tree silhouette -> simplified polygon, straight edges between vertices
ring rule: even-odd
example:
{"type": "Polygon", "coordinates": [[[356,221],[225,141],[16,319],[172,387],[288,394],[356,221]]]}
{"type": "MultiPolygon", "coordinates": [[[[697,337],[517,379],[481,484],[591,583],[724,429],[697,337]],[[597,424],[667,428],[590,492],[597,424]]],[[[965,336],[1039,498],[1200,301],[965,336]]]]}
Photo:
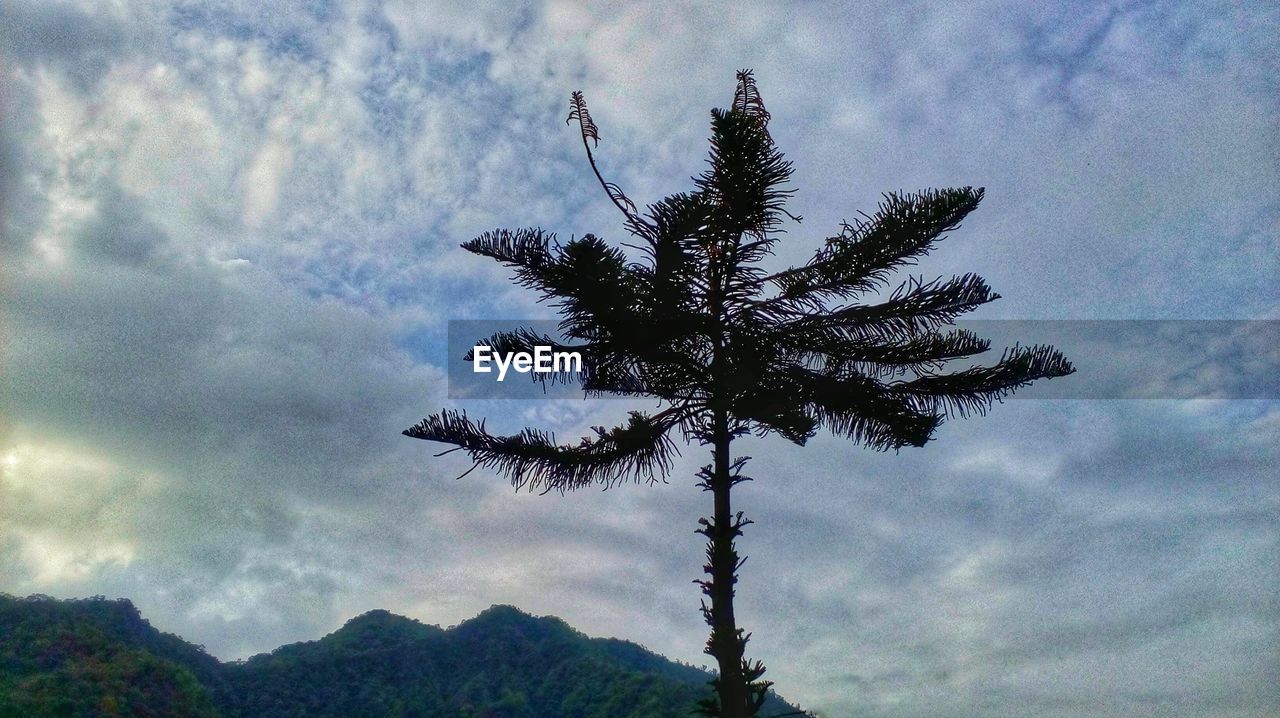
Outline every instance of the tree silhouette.
{"type": "Polygon", "coordinates": [[[516,280],[559,308],[564,342],[526,328],[497,334],[485,342],[497,353],[531,351],[536,344],[581,352],[585,364],[578,375],[535,375],[542,381],[579,381],[587,396],[624,395],[659,401],[657,413],[631,412],[625,423],[565,445],[538,428],[498,437],[462,412],[446,409],[403,432],[410,437],[445,443],[468,453],[475,464],[507,475],[517,489],[559,492],[632,480],[653,482],[669,473],[677,447],[672,435],[710,447],[713,461],[698,472],[699,486],[713,495],[714,514],[698,522],[707,542],[702,612],[711,630],[705,651],[717,660],[716,697],[700,706],[705,715],[737,718],[756,715],[769,687],[763,664],[743,658],[749,636],[738,627],[733,605],[740,558],[734,541],[751,522],[732,509],[731,494],[749,457],[731,455],[732,441],[748,433],[777,434],[801,446],[822,427],[869,448],[884,450],[926,444],[946,417],[985,413],[992,403],[1034,380],[1070,374],[1072,365],[1051,346],[1012,347],[994,364],[947,372],[947,362],[987,351],[990,344],[967,330],[945,330],[957,316],[999,297],[974,273],[928,281],[912,277],[887,294],[890,275],[925,254],[979,204],[984,191],[970,187],[888,195],[874,214],[841,226],[806,264],[770,274],[759,266],[779,241],[785,209],[792,166],[777,150],[767,128],[769,117],[750,70],[739,72],[732,107],[712,110],[709,167],[694,180],[694,191],[670,196],[640,211],[622,190],[602,177],[592,152],[600,137],[580,91],[573,93],[568,121],[578,121],[589,164],[637,243],[629,244],[639,261],[590,233],[562,244],[541,229],[494,230],[461,246],[513,268],[516,280]]]}

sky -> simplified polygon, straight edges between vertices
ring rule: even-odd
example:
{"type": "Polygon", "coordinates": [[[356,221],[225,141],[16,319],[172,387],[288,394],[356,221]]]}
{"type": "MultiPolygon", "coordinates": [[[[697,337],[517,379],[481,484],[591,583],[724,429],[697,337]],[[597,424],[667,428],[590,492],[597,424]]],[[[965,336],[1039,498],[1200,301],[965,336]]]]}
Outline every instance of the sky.
{"type": "MultiPolygon", "coordinates": [[[[640,203],[688,189],[704,165],[710,109],[730,103],[736,69],[754,68],[778,147],[795,163],[792,224],[773,261],[793,264],[888,191],[984,185],[985,202],[916,271],[927,276],[977,271],[1004,297],[971,316],[982,319],[1280,319],[1276,275],[1280,224],[1280,9],[1270,2],[760,4],[348,2],[0,2],[0,592],[131,598],[152,623],[232,660],[331,632],[352,616],[377,607],[447,627],[497,603],[561,617],[589,635],[629,638],[674,659],[710,665],[697,599],[703,547],[693,530],[711,505],[692,477],[706,450],[687,448],[666,483],[544,496],[516,493],[504,479],[468,464],[398,432],[444,406],[465,406],[502,431],[533,424],[571,437],[621,414],[620,401],[448,402],[442,348],[449,319],[553,318],[495,264],[457,246],[492,228],[529,226],[625,242],[620,217],[594,182],[575,127],[565,125],[570,91],[583,90],[600,131],[600,168],[640,203]]],[[[1015,400],[980,418],[948,422],[925,448],[877,454],[825,435],[800,448],[776,438],[746,440],[750,476],[735,498],[749,517],[737,614],[782,696],[830,716],[1256,716],[1280,711],[1280,402],[1267,400],[1015,400]]]]}

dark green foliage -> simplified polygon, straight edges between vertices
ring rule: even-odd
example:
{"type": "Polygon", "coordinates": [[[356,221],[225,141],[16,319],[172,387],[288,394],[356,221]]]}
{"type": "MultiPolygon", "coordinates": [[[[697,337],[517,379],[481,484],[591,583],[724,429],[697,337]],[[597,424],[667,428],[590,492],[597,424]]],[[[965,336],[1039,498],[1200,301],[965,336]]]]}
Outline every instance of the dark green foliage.
{"type": "MultiPolygon", "coordinates": [[[[319,641],[289,645],[243,662],[221,664],[201,649],[151,627],[128,601],[99,599],[59,601],[43,597],[21,599],[0,595],[0,717],[9,718],[51,716],[165,716],[281,718],[288,716],[389,716],[499,718],[674,718],[688,716],[688,707],[708,694],[706,671],[671,662],[634,644],[612,639],[588,639],[557,618],[534,618],[511,607],[496,606],[448,631],[378,610],[363,614],[319,641]]],[[[768,709],[775,714],[795,710],[773,697],[768,709]]]]}
{"type": "Polygon", "coordinates": [[[379,716],[388,715],[599,718],[653,718],[687,716],[689,707],[706,694],[706,672],[674,664],[630,643],[584,637],[557,618],[533,618],[511,607],[496,606],[447,631],[382,612],[363,615],[321,641],[288,646],[229,668],[229,689],[228,716],[379,716]],[[309,706],[292,712],[276,706],[309,706]]]}
{"type": "Polygon", "coordinates": [[[22,599],[0,595],[0,716],[7,718],[32,718],[42,716],[190,716],[194,718],[217,715],[207,686],[217,684],[217,660],[174,636],[159,633],[146,622],[128,601],[97,599],[58,601],[40,596],[22,599]]]}

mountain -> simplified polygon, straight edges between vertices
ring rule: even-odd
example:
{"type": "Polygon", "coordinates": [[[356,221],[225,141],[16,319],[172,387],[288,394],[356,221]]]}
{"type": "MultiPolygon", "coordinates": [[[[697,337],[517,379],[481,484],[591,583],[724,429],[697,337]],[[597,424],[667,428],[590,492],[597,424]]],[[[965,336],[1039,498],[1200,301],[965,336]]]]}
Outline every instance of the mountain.
{"type": "Polygon", "coordinates": [[[218,716],[208,686],[218,683],[221,665],[202,649],[151,627],[128,600],[108,601],[100,597],[83,600],[60,601],[38,595],[20,600],[0,593],[0,718],[25,718],[39,716],[218,716]]]}
{"type": "MultiPolygon", "coordinates": [[[[201,648],[151,626],[128,600],[20,598],[0,594],[0,718],[47,716],[179,716],[235,718],[409,716],[461,718],[674,718],[688,716],[697,700],[710,696],[706,671],[670,661],[635,644],[614,639],[589,638],[555,617],[534,617],[509,606],[495,606],[448,630],[377,609],[350,620],[342,628],[319,640],[288,645],[241,662],[221,663],[201,648]]],[[[760,715],[771,716],[797,710],[773,696],[760,715]]]]}

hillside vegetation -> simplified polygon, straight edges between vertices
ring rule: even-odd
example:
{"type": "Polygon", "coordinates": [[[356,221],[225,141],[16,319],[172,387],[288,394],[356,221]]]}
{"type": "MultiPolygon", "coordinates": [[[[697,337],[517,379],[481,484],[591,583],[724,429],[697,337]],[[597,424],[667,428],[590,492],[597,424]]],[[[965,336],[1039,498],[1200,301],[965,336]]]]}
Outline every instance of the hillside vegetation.
{"type": "MultiPolygon", "coordinates": [[[[399,716],[483,718],[684,718],[699,699],[709,695],[710,673],[670,661],[635,644],[613,639],[590,639],[556,617],[536,618],[509,606],[496,606],[455,627],[444,629],[378,610],[353,618],[339,630],[319,640],[288,645],[241,662],[220,662],[199,647],[152,627],[128,600],[19,598],[0,594],[0,718],[29,718],[39,716],[180,716],[236,718],[399,716]]],[[[768,716],[796,710],[773,696],[762,714],[768,716]]]]}

